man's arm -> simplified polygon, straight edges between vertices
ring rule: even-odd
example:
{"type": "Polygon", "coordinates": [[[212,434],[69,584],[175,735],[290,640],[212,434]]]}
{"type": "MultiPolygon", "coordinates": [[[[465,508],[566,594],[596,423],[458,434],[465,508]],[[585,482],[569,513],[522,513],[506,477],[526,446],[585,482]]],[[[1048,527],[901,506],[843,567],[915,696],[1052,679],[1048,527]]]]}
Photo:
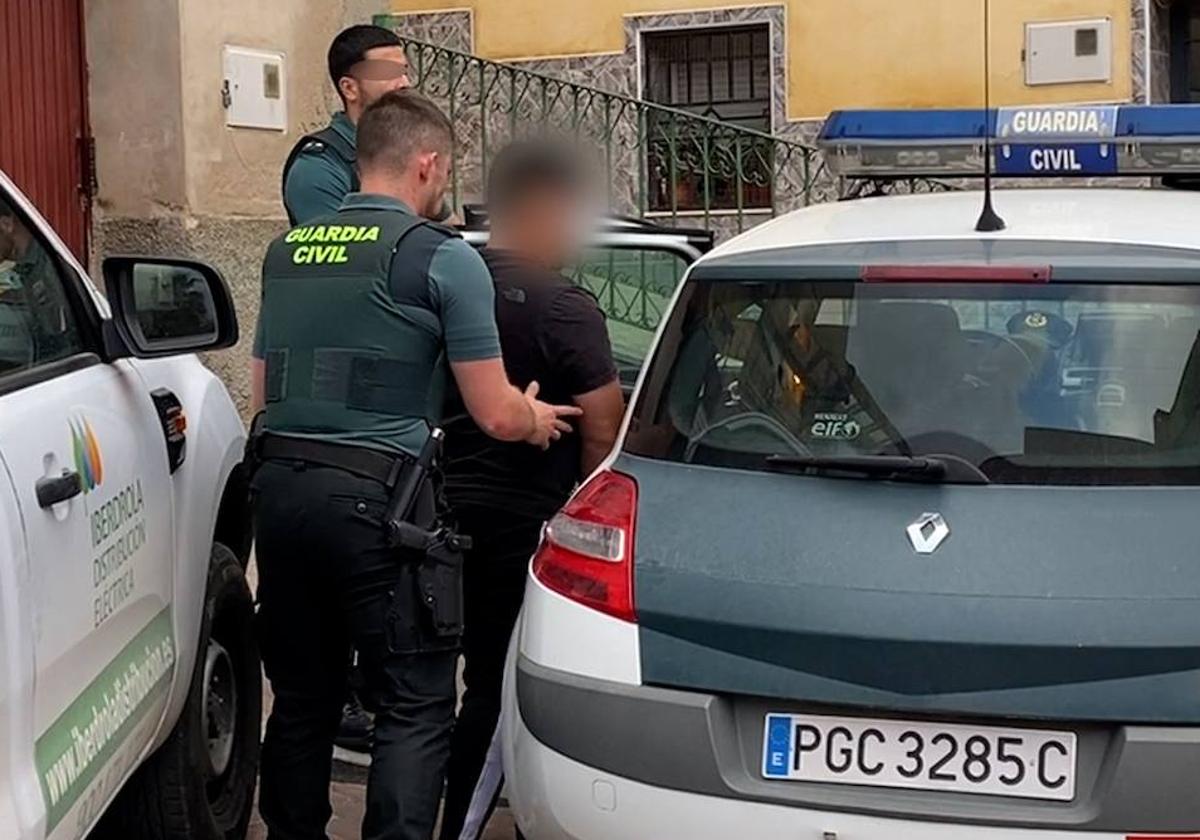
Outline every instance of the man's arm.
{"type": "Polygon", "coordinates": [[[581,459],[581,474],[586,477],[597,468],[611,450],[616,440],[623,417],[625,405],[619,381],[615,378],[608,383],[584,394],[573,396],[574,402],[584,411],[579,421],[579,432],[582,444],[581,459]]]}
{"type": "Polygon", "coordinates": [[[305,152],[298,156],[288,174],[284,189],[284,204],[300,225],[337,211],[351,190],[352,182],[345,166],[330,149],[305,152]]]}
{"type": "Polygon", "coordinates": [[[505,441],[521,441],[533,434],[536,420],[531,402],[509,382],[501,358],[451,362],[451,369],[467,410],[471,417],[488,436],[505,441]]]}
{"type": "Polygon", "coordinates": [[[577,286],[561,290],[549,309],[548,316],[539,327],[543,354],[555,368],[556,381],[564,383],[583,412],[578,431],[582,435],[581,476],[591,473],[607,454],[615,441],[623,414],[624,404],[603,314],[594,296],[577,286]]]}

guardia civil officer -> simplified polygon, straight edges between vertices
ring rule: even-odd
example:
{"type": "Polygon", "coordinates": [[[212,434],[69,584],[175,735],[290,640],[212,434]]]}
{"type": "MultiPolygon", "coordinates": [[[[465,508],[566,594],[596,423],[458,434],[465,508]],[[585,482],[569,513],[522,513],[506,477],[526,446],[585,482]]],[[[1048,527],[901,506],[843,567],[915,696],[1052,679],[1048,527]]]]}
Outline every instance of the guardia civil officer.
{"type": "Polygon", "coordinates": [[[386,93],[410,87],[410,67],[400,39],[389,30],[374,25],[355,25],[344,30],[331,41],[327,58],[329,76],[343,105],[326,128],[301,138],[293,148],[283,168],[282,187],[284,204],[292,225],[308,222],[317,217],[337,211],[346,195],[360,189],[356,167],[356,127],[364,110],[386,93]]]}
{"type": "MultiPolygon", "coordinates": [[[[264,264],[260,333],[265,365],[255,368],[266,400],[265,431],[254,448],[261,462],[254,478],[260,645],[275,699],[263,744],[260,806],[271,840],[306,840],[325,836],[333,739],[346,687],[346,657],[353,644],[365,682],[361,695],[375,713],[376,728],[362,836],[366,840],[428,840],[434,827],[452,728],[458,639],[431,603],[443,603],[448,594],[427,589],[428,555],[390,548],[382,522],[392,488],[403,486],[438,417],[448,368],[472,417],[493,437],[545,447],[570,427],[563,417],[580,412],[539,402],[535,384],[522,393],[507,381],[495,324],[492,280],[481,258],[452,231],[425,218],[440,209],[450,170],[451,126],[434,105],[410,91],[388,93],[365,111],[358,125],[358,160],[362,191],[348,196],[338,213],[294,229],[271,243],[264,264]]],[[[410,520],[425,529],[438,524],[438,494],[425,483],[410,520]]]]}
{"type": "MultiPolygon", "coordinates": [[[[283,200],[290,222],[294,226],[337,211],[348,194],[359,190],[359,181],[356,165],[356,126],[364,110],[386,93],[410,87],[410,68],[405,51],[395,33],[379,26],[355,25],[340,32],[331,42],[327,58],[329,76],[343,105],[326,128],[301,138],[293,148],[284,165],[282,177],[283,200]]],[[[357,751],[368,751],[372,735],[372,722],[352,690],[346,702],[337,739],[338,745],[357,751]]],[[[261,360],[261,348],[255,345],[254,357],[261,360]]]]}

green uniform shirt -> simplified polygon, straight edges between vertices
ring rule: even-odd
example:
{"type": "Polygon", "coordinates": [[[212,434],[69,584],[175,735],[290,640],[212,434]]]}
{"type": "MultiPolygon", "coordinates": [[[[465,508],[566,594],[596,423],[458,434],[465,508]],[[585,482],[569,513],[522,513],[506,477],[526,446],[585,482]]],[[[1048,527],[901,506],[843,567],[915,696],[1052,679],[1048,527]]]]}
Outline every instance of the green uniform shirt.
{"type": "MultiPolygon", "coordinates": [[[[453,362],[493,359],[502,355],[494,313],[494,288],[489,271],[477,251],[456,235],[440,240],[429,257],[427,276],[429,307],[392,300],[382,301],[370,297],[361,301],[362,307],[381,306],[400,315],[392,318],[397,330],[412,331],[411,346],[427,348],[428,358],[408,358],[406,362],[419,369],[434,370],[432,383],[424,405],[416,406],[383,438],[373,429],[355,430],[351,421],[338,431],[315,431],[267,426],[272,431],[338,442],[371,446],[417,454],[428,434],[427,420],[440,421],[447,370],[438,357],[453,362]]],[[[353,216],[369,211],[415,215],[401,202],[385,196],[356,193],[347,197],[338,213],[296,229],[348,224],[353,216]]],[[[266,347],[264,321],[279,315],[260,311],[254,351],[255,358],[264,358],[273,347],[266,347]]],[[[392,260],[388,288],[401,288],[411,267],[403,265],[404,245],[398,259],[392,260]]],[[[353,322],[339,326],[346,331],[342,346],[352,345],[357,338],[353,322]]],[[[304,312],[305,317],[319,318],[321,313],[304,312]]],[[[340,282],[336,274],[330,275],[329,283],[340,282]]],[[[326,324],[324,331],[329,332],[332,325],[326,324]]],[[[389,249],[392,243],[379,243],[389,249]]]]}
{"type": "MultiPolygon", "coordinates": [[[[287,175],[284,187],[284,202],[299,225],[336,212],[352,189],[353,175],[346,163],[334,150],[323,144],[314,142],[300,152],[287,175]]],[[[356,146],[356,127],[344,112],[336,112],[329,126],[352,146],[356,146]]]]}

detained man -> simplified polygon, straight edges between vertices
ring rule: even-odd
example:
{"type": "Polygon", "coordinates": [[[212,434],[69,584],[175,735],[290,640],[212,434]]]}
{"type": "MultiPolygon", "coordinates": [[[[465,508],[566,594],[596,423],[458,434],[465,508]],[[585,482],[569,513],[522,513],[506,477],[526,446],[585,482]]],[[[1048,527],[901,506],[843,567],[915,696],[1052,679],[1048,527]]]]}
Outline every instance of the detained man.
{"type": "Polygon", "coordinates": [[[448,409],[446,432],[446,492],[462,533],[472,537],[474,547],[465,556],[464,696],[453,737],[441,836],[442,840],[479,837],[501,786],[495,752],[488,757],[499,715],[503,665],[509,639],[522,602],[528,563],[539,541],[542,524],[559,510],[580,480],[599,465],[615,441],[625,406],[602,312],[594,296],[573,284],[561,273],[575,258],[587,223],[588,193],[584,169],[569,150],[545,143],[518,143],[500,152],[490,170],[487,197],[491,236],[483,256],[494,277],[496,316],[506,369],[513,384],[522,388],[535,381],[541,384],[541,399],[582,407],[577,430],[542,451],[492,440],[461,410],[448,409]]]}

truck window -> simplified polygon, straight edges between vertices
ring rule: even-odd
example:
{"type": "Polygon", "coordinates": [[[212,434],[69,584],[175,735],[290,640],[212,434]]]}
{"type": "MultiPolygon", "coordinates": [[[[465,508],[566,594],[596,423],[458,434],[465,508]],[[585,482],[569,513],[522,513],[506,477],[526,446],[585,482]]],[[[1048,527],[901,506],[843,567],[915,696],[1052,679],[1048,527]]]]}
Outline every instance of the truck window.
{"type": "Polygon", "coordinates": [[[4,384],[19,374],[85,352],[86,344],[70,302],[65,271],[51,247],[15,207],[0,194],[0,384],[4,384]]]}

